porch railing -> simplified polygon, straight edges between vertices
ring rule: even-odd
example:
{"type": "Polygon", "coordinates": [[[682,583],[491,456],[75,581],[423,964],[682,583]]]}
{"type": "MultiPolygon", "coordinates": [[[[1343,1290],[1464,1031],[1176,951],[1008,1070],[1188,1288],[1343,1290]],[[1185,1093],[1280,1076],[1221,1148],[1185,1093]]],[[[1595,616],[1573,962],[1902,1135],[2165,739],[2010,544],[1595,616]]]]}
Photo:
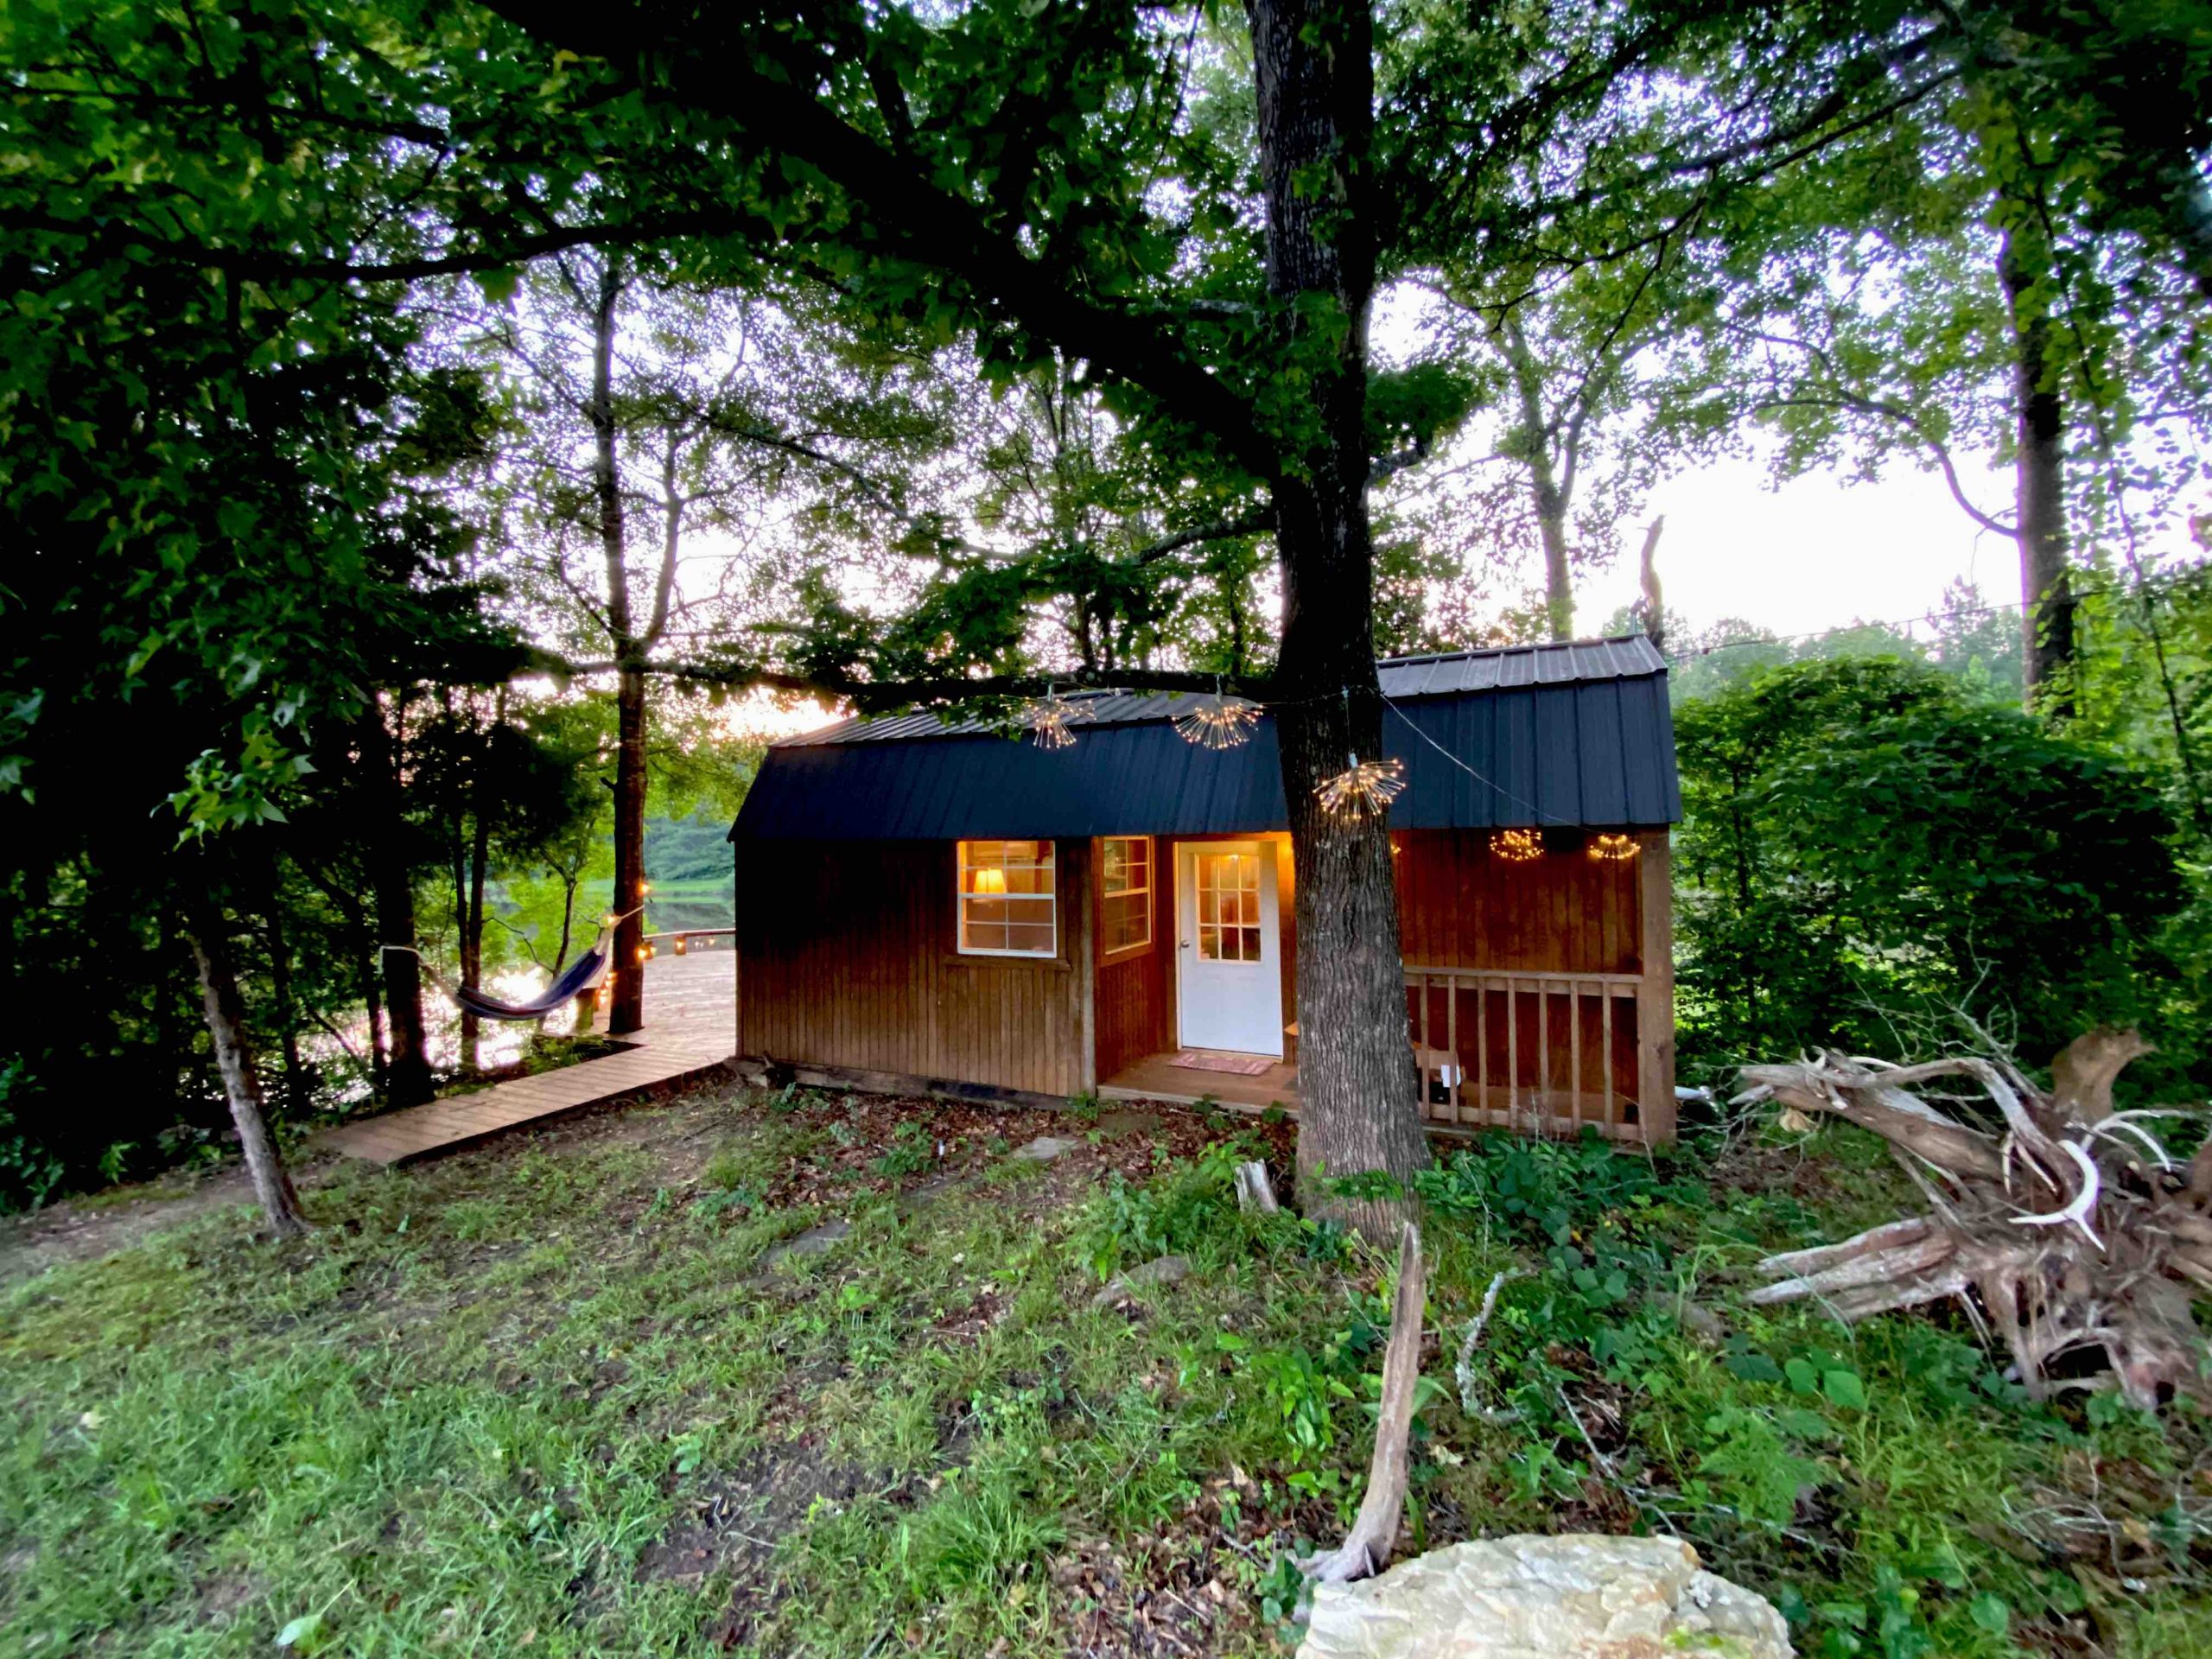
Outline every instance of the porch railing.
{"type": "Polygon", "coordinates": [[[1648,992],[1643,976],[1637,974],[1557,973],[1408,966],[1405,971],[1411,1033],[1419,1064],[1423,1116],[1441,1123],[1503,1126],[1529,1132],[1573,1135],[1587,1126],[1623,1139],[1641,1137],[1639,1001],[1648,992]]]}

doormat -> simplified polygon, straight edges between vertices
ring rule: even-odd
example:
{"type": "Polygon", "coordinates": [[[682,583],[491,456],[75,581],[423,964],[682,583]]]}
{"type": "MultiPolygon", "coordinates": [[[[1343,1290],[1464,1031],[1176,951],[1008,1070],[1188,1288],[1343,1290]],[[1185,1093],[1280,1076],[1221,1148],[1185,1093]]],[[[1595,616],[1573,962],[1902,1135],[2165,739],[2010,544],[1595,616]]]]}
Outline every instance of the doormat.
{"type": "Polygon", "coordinates": [[[1243,1056],[1188,1049],[1179,1052],[1169,1064],[1179,1068],[1252,1077],[1264,1074],[1275,1062],[1263,1057],[1243,1056]]]}

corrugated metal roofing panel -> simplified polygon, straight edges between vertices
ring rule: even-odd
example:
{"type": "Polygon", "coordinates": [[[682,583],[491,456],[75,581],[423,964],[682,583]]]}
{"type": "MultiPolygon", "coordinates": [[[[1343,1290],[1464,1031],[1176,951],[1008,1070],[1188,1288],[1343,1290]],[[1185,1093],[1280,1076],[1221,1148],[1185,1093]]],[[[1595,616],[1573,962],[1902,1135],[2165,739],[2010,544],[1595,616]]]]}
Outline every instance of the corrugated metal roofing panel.
{"type": "MultiPolygon", "coordinates": [[[[1498,689],[1612,681],[1665,672],[1665,661],[1647,637],[1638,634],[1608,639],[1529,645],[1385,659],[1376,664],[1382,694],[1392,700],[1453,696],[1498,689]]],[[[868,719],[856,719],[785,740],[777,747],[807,747],[1000,734],[1005,728],[973,716],[947,719],[935,712],[925,712],[868,719]]],[[[1064,694],[1087,711],[1074,730],[1172,720],[1192,707],[1196,698],[1187,694],[1090,691],[1064,694]]]]}
{"type": "MultiPolygon", "coordinates": [[[[927,839],[1256,832],[1287,828],[1274,721],[1263,716],[1247,745],[1218,752],[1185,743],[1165,721],[1079,727],[1075,745],[1058,751],[997,734],[938,735],[915,741],[780,744],[770,749],[731,834],[752,838],[927,839]]],[[[1669,823],[1681,817],[1664,671],[1546,683],[1525,663],[1511,671],[1529,677],[1491,690],[1395,696],[1385,715],[1384,751],[1406,763],[1408,787],[1392,810],[1393,828],[1630,827],[1669,823]]]]}

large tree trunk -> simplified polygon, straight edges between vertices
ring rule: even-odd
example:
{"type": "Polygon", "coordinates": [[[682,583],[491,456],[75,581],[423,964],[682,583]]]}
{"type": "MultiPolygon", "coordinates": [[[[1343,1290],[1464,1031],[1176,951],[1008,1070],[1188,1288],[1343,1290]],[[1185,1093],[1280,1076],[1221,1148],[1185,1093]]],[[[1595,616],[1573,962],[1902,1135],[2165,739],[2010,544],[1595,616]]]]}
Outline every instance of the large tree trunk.
{"type": "Polygon", "coordinates": [[[258,1075],[244,1033],[244,1012],[227,932],[218,909],[201,890],[189,889],[194,895],[187,899],[187,931],[200,982],[205,1015],[233,1122],[253,1186],[273,1231],[279,1236],[296,1236],[308,1230],[298,1198],[267,1127],[258,1075]]]}
{"type": "Polygon", "coordinates": [[[618,690],[618,748],[614,799],[615,910],[632,912],[618,926],[613,948],[614,994],[611,1002],[608,1031],[614,1033],[634,1032],[643,1025],[643,965],[639,959],[645,929],[641,910],[644,884],[644,823],[647,783],[645,766],[646,702],[645,675],[632,667],[621,671],[618,690]]]}
{"type": "Polygon", "coordinates": [[[644,858],[646,708],[644,658],[645,645],[633,627],[626,550],[625,512],[619,469],[619,435],[613,400],[613,350],[623,282],[617,263],[609,256],[601,272],[594,316],[594,348],[590,416],[594,435],[594,479],[607,583],[607,622],[618,671],[618,738],[613,821],[615,871],[613,910],[623,917],[613,944],[613,988],[607,1030],[614,1033],[632,1033],[644,1025],[642,965],[644,858]]]}
{"type": "Polygon", "coordinates": [[[2007,233],[2000,268],[2008,298],[2013,334],[2016,413],[2016,523],[2024,606],[2024,679],[2028,704],[2062,720],[2071,715],[2075,600],[2071,589],[2063,482],[2063,410],[2052,358],[2052,327],[2048,302],[2049,264],[2033,257],[2032,244],[2016,233],[2007,233]]]}
{"type": "Polygon", "coordinates": [[[1523,452],[1520,458],[1526,467],[1544,563],[1547,629],[1550,639],[1560,643],[1573,639],[1574,604],[1567,533],[1567,519],[1573,487],[1573,455],[1567,456],[1564,474],[1554,465],[1551,434],[1545,410],[1542,372],[1516,318],[1508,315],[1497,336],[1513,378],[1519,405],[1519,427],[1514,439],[1523,452]]]}
{"type": "Polygon", "coordinates": [[[1545,562],[1548,636],[1555,643],[1573,639],[1574,607],[1567,531],[1567,505],[1549,475],[1549,467],[1539,461],[1535,467],[1532,488],[1545,562]]]}
{"type": "MultiPolygon", "coordinates": [[[[461,983],[480,989],[482,973],[482,950],[485,921],[485,892],[488,856],[488,823],[479,802],[475,802],[466,873],[466,886],[460,930],[461,983]]],[[[462,1065],[471,1072],[480,1068],[480,1020],[464,1009],[461,1025],[462,1065]]],[[[472,785],[471,795],[476,795],[478,785],[472,785]]]]}
{"type": "Polygon", "coordinates": [[[385,1071],[387,1103],[399,1107],[427,1102],[433,1093],[423,1007],[421,963],[417,957],[412,863],[408,855],[393,744],[380,708],[372,707],[361,723],[363,758],[368,791],[376,806],[368,825],[362,854],[369,868],[378,945],[396,947],[378,951],[389,1044],[385,1071]]]}
{"type": "Polygon", "coordinates": [[[1294,332],[1286,344],[1305,368],[1319,428],[1283,468],[1275,487],[1284,622],[1276,716],[1296,880],[1301,1117],[1298,1155],[1300,1202],[1308,1213],[1334,1215],[1387,1242],[1407,1205],[1387,1196],[1351,1197],[1327,1190],[1331,1179],[1382,1172],[1404,1184],[1427,1160],[1410,1048],[1390,849],[1382,817],[1332,815],[1317,799],[1318,785],[1358,758],[1380,757],[1383,714],[1371,643],[1373,557],[1367,505],[1366,337],[1374,276],[1371,189],[1365,174],[1372,127],[1372,20],[1363,5],[1339,9],[1306,0],[1247,0],[1255,59],[1270,287],[1294,332]],[[1334,307],[1333,326],[1314,327],[1313,296],[1334,307]]]}

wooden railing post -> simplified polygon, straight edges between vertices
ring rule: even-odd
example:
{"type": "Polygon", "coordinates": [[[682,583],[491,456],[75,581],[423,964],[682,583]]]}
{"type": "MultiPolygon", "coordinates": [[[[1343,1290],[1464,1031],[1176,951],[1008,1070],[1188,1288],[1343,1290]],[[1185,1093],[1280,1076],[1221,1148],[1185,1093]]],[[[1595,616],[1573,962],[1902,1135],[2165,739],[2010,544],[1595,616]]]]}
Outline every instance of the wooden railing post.
{"type": "Polygon", "coordinates": [[[1666,830],[1639,833],[1641,982],[1637,994],[1637,1023],[1639,1124],[1646,1145],[1670,1144],[1675,1135],[1674,987],[1670,840],[1666,830]]]}

